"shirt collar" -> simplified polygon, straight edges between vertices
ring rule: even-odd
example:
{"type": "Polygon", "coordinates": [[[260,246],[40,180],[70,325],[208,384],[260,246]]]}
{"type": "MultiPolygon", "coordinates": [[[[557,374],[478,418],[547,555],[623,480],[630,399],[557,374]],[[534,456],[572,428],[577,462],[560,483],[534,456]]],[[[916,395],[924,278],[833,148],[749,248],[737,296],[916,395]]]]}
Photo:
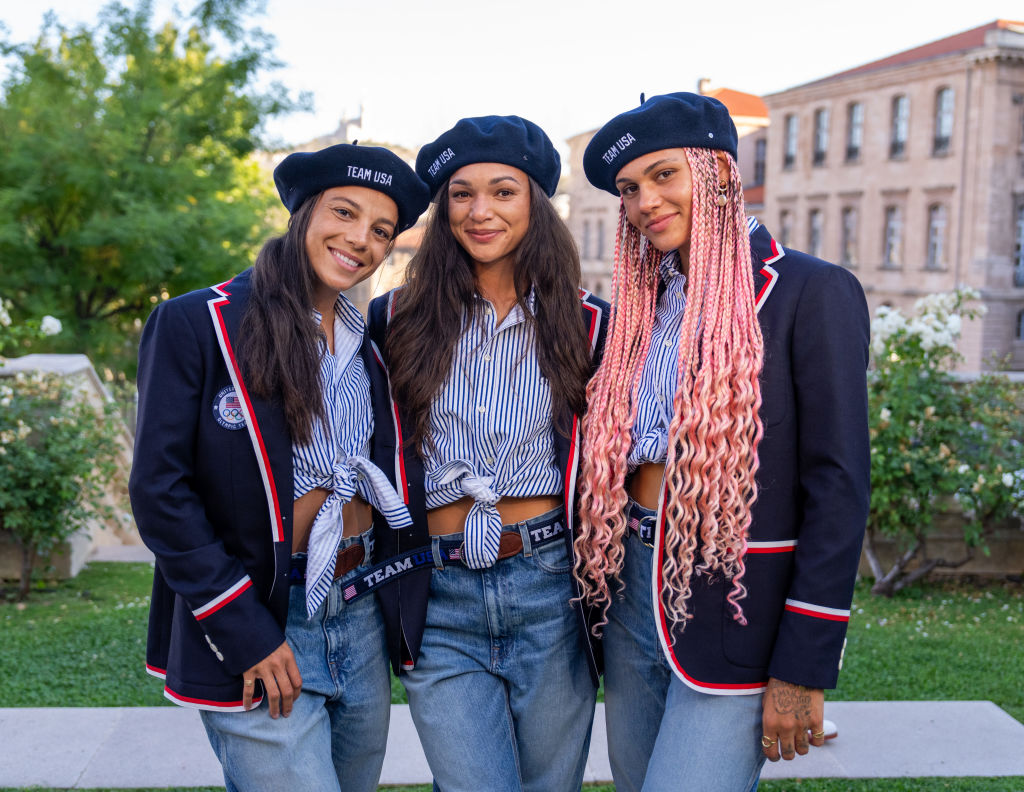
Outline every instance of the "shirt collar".
{"type": "MultiPolygon", "coordinates": [[[[516,323],[526,320],[522,308],[517,301],[510,310],[503,323],[503,324],[516,323]]],[[[534,287],[531,285],[530,289],[524,300],[531,313],[535,313],[535,305],[536,299],[534,287]]],[[[493,304],[476,291],[473,298],[477,301],[493,308],[493,304]]]]}
{"type": "Polygon", "coordinates": [[[667,285],[683,287],[686,282],[686,276],[679,271],[679,256],[678,251],[673,250],[663,256],[659,264],[659,273],[663,282],[667,285]],[[675,279],[680,279],[678,284],[674,283],[675,279]]]}
{"type": "MultiPolygon", "coordinates": [[[[362,335],[365,327],[362,315],[344,295],[339,293],[334,305],[335,317],[340,320],[346,330],[356,335],[362,335]]],[[[322,314],[314,307],[311,311],[311,317],[316,325],[320,325],[323,318],[322,314]]]]}

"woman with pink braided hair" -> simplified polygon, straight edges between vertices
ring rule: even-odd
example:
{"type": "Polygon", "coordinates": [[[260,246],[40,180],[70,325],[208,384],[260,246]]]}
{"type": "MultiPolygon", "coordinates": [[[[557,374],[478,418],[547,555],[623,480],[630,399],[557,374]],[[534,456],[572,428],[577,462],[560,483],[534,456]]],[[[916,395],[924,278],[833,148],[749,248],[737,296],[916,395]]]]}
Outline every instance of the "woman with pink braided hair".
{"type": "Polygon", "coordinates": [[[869,456],[866,384],[868,317],[862,288],[848,271],[779,245],[744,209],[736,159],[737,133],[724,105],[710,97],[676,92],[653,98],[602,126],[587,148],[583,162],[590,183],[621,198],[610,328],[602,364],[587,389],[576,570],[583,599],[597,615],[594,631],[604,634],[606,710],[610,760],[618,792],[692,789],[743,792],[756,786],[763,760],[791,759],[823,741],[824,689],[836,686],[869,498],[869,456]]]}

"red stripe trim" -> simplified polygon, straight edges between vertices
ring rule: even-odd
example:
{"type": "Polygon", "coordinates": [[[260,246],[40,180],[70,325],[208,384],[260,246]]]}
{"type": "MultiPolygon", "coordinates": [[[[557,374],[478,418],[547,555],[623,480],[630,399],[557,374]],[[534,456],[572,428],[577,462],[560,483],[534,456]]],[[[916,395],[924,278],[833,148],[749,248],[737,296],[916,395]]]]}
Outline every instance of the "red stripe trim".
{"type": "MultiPolygon", "coordinates": [[[[675,653],[667,623],[664,607],[660,593],[664,587],[662,558],[663,548],[663,543],[660,538],[664,536],[666,517],[662,508],[660,529],[656,535],[657,548],[654,558],[657,568],[657,591],[658,617],[662,632],[664,646],[666,647],[674,667],[684,678],[694,686],[710,690],[733,691],[746,691],[755,692],[766,687],[767,681],[754,683],[715,683],[698,680],[686,672],[675,653]]],[[[663,489],[662,498],[662,505],[668,493],[663,489]]]]}
{"type": "Polygon", "coordinates": [[[765,276],[767,280],[758,293],[755,299],[755,304],[759,303],[762,298],[772,285],[777,275],[774,271],[767,267],[761,269],[761,274],[765,276]]]}
{"type": "MultiPolygon", "coordinates": [[[[404,458],[404,441],[399,413],[398,405],[388,394],[391,402],[396,435],[397,463],[397,473],[401,487],[402,496],[405,503],[409,504],[409,493],[404,458]]],[[[389,324],[395,310],[395,289],[388,294],[387,311],[387,320],[389,324]]],[[[384,366],[383,361],[381,361],[382,369],[384,366]]]]}
{"type": "Polygon", "coordinates": [[[795,546],[770,547],[748,547],[746,553],[747,555],[754,554],[762,554],[781,553],[794,552],[796,548],[795,546]]]}
{"type": "Polygon", "coordinates": [[[230,595],[209,609],[199,614],[195,615],[196,621],[200,621],[215,613],[237,598],[253,585],[251,579],[247,579],[243,585],[230,595]]]}
{"type": "Polygon", "coordinates": [[[404,461],[404,442],[399,415],[398,405],[393,400],[391,401],[396,433],[397,463],[398,473],[404,502],[409,505],[409,493],[405,466],[404,461]]]}
{"type": "Polygon", "coordinates": [[[579,417],[574,414],[570,436],[570,454],[567,467],[565,472],[564,489],[564,503],[569,504],[573,503],[574,488],[574,476],[576,469],[576,458],[578,450],[577,444],[578,440],[577,430],[579,417]]]}
{"type": "MultiPolygon", "coordinates": [[[[196,698],[182,695],[177,693],[165,686],[164,690],[166,694],[175,700],[190,704],[219,708],[239,708],[243,706],[243,701],[239,700],[232,702],[225,702],[196,698]]],[[[261,696],[252,700],[253,707],[255,707],[261,702],[263,697],[261,696]]]]}
{"type": "Polygon", "coordinates": [[[596,330],[598,323],[598,318],[599,310],[595,307],[585,303],[582,306],[591,313],[591,320],[588,332],[588,339],[593,350],[593,344],[596,330]]]}
{"type": "Polygon", "coordinates": [[[788,604],[785,604],[785,610],[796,613],[821,619],[833,621],[845,622],[849,622],[849,616],[836,614],[818,612],[788,604]]]}
{"type": "Polygon", "coordinates": [[[221,311],[221,307],[228,302],[227,298],[212,302],[220,327],[224,346],[227,351],[236,376],[237,385],[245,402],[249,414],[252,418],[252,431],[255,436],[273,506],[272,513],[275,541],[280,542],[284,541],[285,536],[276,486],[262,434],[256,421],[250,398],[241,375],[240,369],[226,327],[221,311]]]}
{"type": "Polygon", "coordinates": [[[166,669],[158,668],[146,662],[145,667],[148,673],[161,677],[166,677],[166,669]]]}

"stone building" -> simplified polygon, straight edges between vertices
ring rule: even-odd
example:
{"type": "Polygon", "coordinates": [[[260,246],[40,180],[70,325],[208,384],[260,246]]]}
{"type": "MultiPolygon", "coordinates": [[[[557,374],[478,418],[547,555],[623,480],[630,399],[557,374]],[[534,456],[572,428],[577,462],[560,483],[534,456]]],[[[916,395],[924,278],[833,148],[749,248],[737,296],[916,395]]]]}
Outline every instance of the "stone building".
{"type": "MultiPolygon", "coordinates": [[[[583,169],[583,152],[595,133],[594,129],[569,138],[569,174],[563,183],[569,198],[568,227],[579,245],[584,287],[607,300],[611,295],[615,240],[619,215],[619,200],[607,193],[593,188],[586,179],[583,169]]],[[[764,102],[758,96],[724,88],[711,88],[708,80],[703,79],[698,82],[698,92],[719,99],[729,110],[739,134],[738,159],[748,213],[760,215],[763,205],[765,188],[767,137],[769,114],[764,102]]]]}
{"type": "Polygon", "coordinates": [[[988,313],[980,320],[966,324],[961,346],[967,371],[991,367],[992,357],[1007,358],[1011,369],[1024,369],[1024,22],[998,21],[765,97],[771,123],[768,139],[764,220],[783,243],[849,267],[863,283],[872,310],[883,303],[909,310],[917,297],[966,285],[979,290],[988,313]]]}

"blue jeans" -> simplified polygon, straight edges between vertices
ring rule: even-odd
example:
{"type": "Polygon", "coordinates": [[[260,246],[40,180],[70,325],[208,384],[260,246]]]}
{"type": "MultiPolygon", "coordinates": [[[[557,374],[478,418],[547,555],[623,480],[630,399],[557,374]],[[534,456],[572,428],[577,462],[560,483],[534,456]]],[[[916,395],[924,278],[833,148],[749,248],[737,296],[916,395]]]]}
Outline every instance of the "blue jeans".
{"type": "Polygon", "coordinates": [[[653,609],[651,583],[653,551],[631,530],[625,539],[625,558],[620,580],[626,585],[623,594],[614,596],[604,633],[605,681],[605,709],[610,763],[617,792],[745,792],[756,788],[764,758],[760,746],[762,706],[761,695],[711,695],[695,691],[673,673],[659,643],[653,609]]]}
{"type": "MultiPolygon", "coordinates": [[[[302,677],[302,689],[289,717],[269,718],[266,697],[260,706],[248,712],[200,712],[209,740],[223,767],[227,792],[278,792],[285,789],[307,792],[375,792],[384,760],[390,712],[390,682],[384,630],[377,599],[369,594],[346,605],[341,594],[345,584],[368,567],[363,566],[334,581],[324,602],[311,619],[306,618],[304,585],[291,586],[286,635],[302,677]]],[[[340,550],[362,541],[368,551],[372,530],[359,537],[343,538],[340,550]]]]}
{"type": "Polygon", "coordinates": [[[414,669],[403,675],[413,719],[435,781],[435,788],[448,792],[575,792],[580,789],[588,752],[596,692],[589,675],[584,642],[572,604],[571,559],[566,543],[560,539],[539,548],[531,547],[528,528],[542,523],[547,514],[517,525],[524,542],[524,552],[477,571],[455,564],[433,571],[421,652],[414,669]]]}

